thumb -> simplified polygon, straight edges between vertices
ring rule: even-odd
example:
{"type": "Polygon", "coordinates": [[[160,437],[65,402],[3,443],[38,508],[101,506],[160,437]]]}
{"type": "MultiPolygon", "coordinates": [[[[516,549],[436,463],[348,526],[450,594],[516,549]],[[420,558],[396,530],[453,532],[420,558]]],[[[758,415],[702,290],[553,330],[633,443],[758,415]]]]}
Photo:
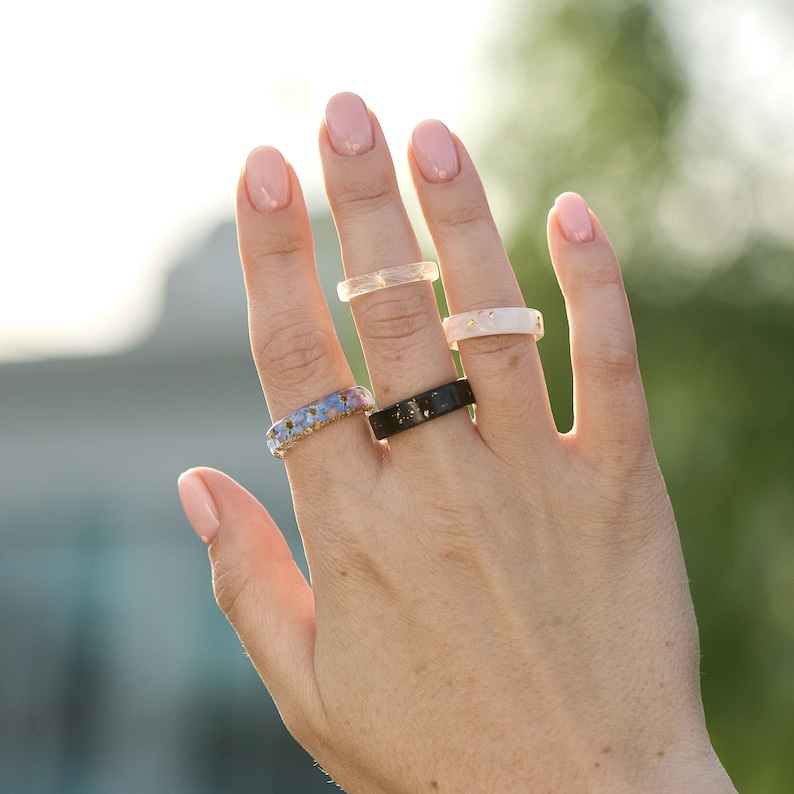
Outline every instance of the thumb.
{"type": "Polygon", "coordinates": [[[196,533],[209,545],[215,596],[220,607],[230,622],[277,705],[288,728],[295,734],[318,709],[319,700],[314,674],[313,659],[315,632],[315,614],[313,592],[294,560],[286,540],[264,507],[245,489],[226,475],[212,468],[190,469],[179,477],[178,488],[184,510],[196,533]]]}

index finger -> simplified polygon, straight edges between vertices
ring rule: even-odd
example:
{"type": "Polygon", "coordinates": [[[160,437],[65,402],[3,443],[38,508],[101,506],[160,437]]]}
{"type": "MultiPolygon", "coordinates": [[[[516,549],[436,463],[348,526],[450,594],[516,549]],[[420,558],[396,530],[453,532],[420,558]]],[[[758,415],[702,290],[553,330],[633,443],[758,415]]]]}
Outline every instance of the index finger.
{"type": "MultiPolygon", "coordinates": [[[[355,385],[351,370],[341,348],[316,270],[310,221],[297,177],[279,152],[271,147],[259,147],[251,152],[239,181],[237,196],[237,221],[240,252],[248,298],[249,323],[252,351],[271,417],[275,421],[308,404],[355,385]]],[[[365,417],[355,414],[332,424],[286,451],[285,459],[289,466],[314,473],[319,468],[327,470],[329,455],[341,466],[359,466],[370,458],[361,454],[363,446],[374,450],[374,441],[365,417]]]]}

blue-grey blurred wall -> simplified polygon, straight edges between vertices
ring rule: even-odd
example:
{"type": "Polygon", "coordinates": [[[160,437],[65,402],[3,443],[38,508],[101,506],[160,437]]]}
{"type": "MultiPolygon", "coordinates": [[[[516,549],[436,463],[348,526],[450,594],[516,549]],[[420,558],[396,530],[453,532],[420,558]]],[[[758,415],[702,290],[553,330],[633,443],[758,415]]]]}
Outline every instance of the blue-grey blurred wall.
{"type": "MultiPolygon", "coordinates": [[[[328,780],[283,728],[273,704],[213,599],[206,550],[190,529],[177,500],[176,479],[185,468],[201,464],[224,469],[260,497],[284,530],[297,554],[302,554],[282,464],[268,455],[263,439],[269,420],[248,345],[245,300],[233,224],[222,224],[173,270],[166,288],[161,325],[136,349],[113,357],[12,363],[0,367],[0,793],[96,792],[328,792],[328,780]]],[[[342,272],[331,220],[315,223],[322,279],[330,290],[342,272]]]]}

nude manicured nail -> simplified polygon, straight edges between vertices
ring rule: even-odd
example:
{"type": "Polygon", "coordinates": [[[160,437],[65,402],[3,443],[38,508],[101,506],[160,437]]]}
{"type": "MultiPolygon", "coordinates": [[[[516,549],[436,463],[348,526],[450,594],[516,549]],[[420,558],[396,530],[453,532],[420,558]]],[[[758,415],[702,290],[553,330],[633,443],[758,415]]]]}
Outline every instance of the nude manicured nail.
{"type": "Polygon", "coordinates": [[[411,144],[415,158],[425,180],[432,183],[441,183],[450,181],[458,175],[460,168],[456,147],[448,129],[442,122],[434,120],[426,120],[417,125],[412,135],[411,144]]]}
{"type": "Polygon", "coordinates": [[[338,94],[331,98],[327,104],[325,116],[326,126],[332,147],[337,154],[348,156],[353,156],[363,154],[371,150],[374,144],[374,136],[368,108],[361,98],[353,93],[346,92],[338,94]]]}
{"type": "Polygon", "coordinates": [[[186,515],[196,533],[205,544],[210,545],[215,537],[219,528],[219,516],[216,504],[202,477],[194,471],[187,471],[178,478],[178,492],[186,515]]]}
{"type": "Polygon", "coordinates": [[[288,173],[284,159],[280,152],[275,148],[267,146],[255,148],[248,156],[245,167],[245,177],[251,204],[260,212],[268,214],[282,209],[290,203],[290,189],[288,173]]]}
{"type": "Polygon", "coordinates": [[[595,239],[589,211],[586,203],[577,193],[567,192],[560,195],[555,202],[556,213],[564,236],[570,242],[589,242],[595,239]]]}

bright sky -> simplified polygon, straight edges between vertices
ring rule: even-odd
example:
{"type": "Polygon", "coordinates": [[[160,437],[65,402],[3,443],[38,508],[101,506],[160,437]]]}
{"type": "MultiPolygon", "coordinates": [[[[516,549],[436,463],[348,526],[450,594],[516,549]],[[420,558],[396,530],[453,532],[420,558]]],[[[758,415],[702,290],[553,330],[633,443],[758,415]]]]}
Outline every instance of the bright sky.
{"type": "Polygon", "coordinates": [[[103,0],[31,0],[7,5],[0,21],[0,112],[3,119],[0,158],[0,359],[91,353],[122,346],[148,327],[166,268],[195,235],[201,235],[214,220],[231,216],[236,179],[248,151],[262,142],[278,146],[295,165],[307,191],[319,203],[321,193],[315,136],[328,98],[340,90],[358,91],[377,113],[400,163],[413,125],[425,117],[440,117],[453,126],[477,111],[471,107],[488,30],[504,1],[462,4],[457,0],[406,0],[352,4],[313,0],[226,0],[216,3],[160,0],[114,3],[103,0]]]}
{"type": "MultiPolygon", "coordinates": [[[[115,350],[144,335],[153,320],[167,267],[218,219],[231,217],[236,179],[249,149],[265,142],[279,147],[295,165],[316,208],[323,201],[315,137],[327,98],[342,89],[359,92],[380,117],[400,169],[411,127],[422,118],[441,117],[471,144],[487,128],[488,54],[508,25],[514,0],[378,0],[364,4],[333,3],[328,0],[231,0],[203,3],[185,0],[137,0],[136,4],[92,0],[30,0],[6,4],[0,18],[0,354],[0,360],[115,350]]],[[[748,5],[745,0],[712,0],[693,7],[687,0],[667,0],[668,17],[699,74],[699,93],[729,110],[724,123],[737,142],[775,158],[788,185],[794,178],[791,141],[791,71],[790,20],[772,1],[748,5]]],[[[790,226],[790,202],[776,201],[773,222],[790,226]]]]}

